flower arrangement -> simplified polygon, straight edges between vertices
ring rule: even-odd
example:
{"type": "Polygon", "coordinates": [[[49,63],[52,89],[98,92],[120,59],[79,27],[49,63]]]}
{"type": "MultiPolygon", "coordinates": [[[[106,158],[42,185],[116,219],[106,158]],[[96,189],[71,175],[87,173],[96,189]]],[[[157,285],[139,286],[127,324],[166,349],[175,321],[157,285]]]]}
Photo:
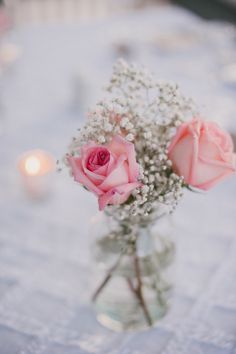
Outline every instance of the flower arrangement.
{"type": "MultiPolygon", "coordinates": [[[[233,151],[233,144],[230,135],[218,127],[216,123],[206,121],[200,118],[193,101],[182,94],[176,84],[157,80],[144,69],[132,64],[132,66],[120,59],[114,66],[114,70],[107,88],[108,98],[98,103],[93,111],[89,112],[87,121],[79,131],[78,136],[74,137],[65,158],[66,164],[69,168],[75,181],[94,194],[98,199],[99,210],[103,210],[117,222],[119,226],[110,238],[124,240],[126,247],[122,246],[120,254],[129,254],[134,255],[134,279],[130,278],[126,279],[142,308],[148,325],[153,323],[149,312],[148,305],[145,301],[141,272],[147,262],[142,266],[137,255],[139,229],[154,223],[161,215],[173,212],[183,194],[184,189],[197,190],[208,190],[221,181],[235,172],[236,156],[233,151]]],[[[121,262],[121,256],[108,272],[104,280],[93,296],[94,301],[97,297],[121,262]]],[[[157,289],[156,285],[151,282],[149,287],[157,289]]],[[[105,238],[103,244],[110,243],[109,238],[105,238]]]]}
{"type": "Polygon", "coordinates": [[[99,102],[94,111],[90,112],[86,123],[73,140],[66,156],[66,160],[75,180],[98,197],[99,208],[117,216],[121,220],[132,217],[138,220],[143,217],[148,216],[155,217],[161,204],[172,213],[183,194],[183,189],[190,186],[204,190],[208,190],[221,180],[235,172],[235,156],[231,137],[214,123],[198,118],[193,102],[181,94],[177,85],[172,83],[156,81],[146,70],[119,60],[114,66],[114,71],[107,90],[112,96],[109,100],[99,102]]]}

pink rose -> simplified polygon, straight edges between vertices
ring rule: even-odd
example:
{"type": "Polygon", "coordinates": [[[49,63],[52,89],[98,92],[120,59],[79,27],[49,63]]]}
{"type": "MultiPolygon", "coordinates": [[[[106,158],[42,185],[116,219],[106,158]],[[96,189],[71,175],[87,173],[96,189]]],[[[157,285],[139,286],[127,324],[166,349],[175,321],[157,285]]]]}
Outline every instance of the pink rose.
{"type": "Polygon", "coordinates": [[[169,159],[173,162],[173,170],[179,175],[184,176],[185,182],[200,189],[207,190],[209,189],[219,182],[235,172],[235,166],[236,156],[233,152],[233,143],[229,134],[220,129],[216,123],[211,122],[207,122],[198,118],[194,118],[191,122],[182,124],[173,138],[168,150],[169,159]]]}
{"type": "Polygon", "coordinates": [[[109,145],[97,145],[92,142],[90,144],[83,146],[80,152],[80,157],[69,156],[68,159],[75,181],[79,182],[90,191],[94,193],[98,196],[99,207],[100,211],[104,209],[106,205],[111,204],[117,205],[125,202],[128,198],[133,190],[141,185],[138,181],[139,169],[138,163],[136,161],[134,145],[118,135],[114,137],[109,145]]]}

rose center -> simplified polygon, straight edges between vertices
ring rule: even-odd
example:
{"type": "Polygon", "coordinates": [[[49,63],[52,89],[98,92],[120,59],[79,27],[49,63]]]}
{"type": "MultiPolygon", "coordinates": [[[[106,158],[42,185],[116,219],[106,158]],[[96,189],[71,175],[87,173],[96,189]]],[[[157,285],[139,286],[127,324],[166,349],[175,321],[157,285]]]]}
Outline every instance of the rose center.
{"type": "Polygon", "coordinates": [[[89,156],[87,164],[87,168],[92,171],[96,170],[97,169],[102,166],[106,165],[109,162],[110,158],[110,153],[107,149],[103,148],[99,148],[101,149],[96,149],[95,151],[91,152],[90,156],[89,156]]]}

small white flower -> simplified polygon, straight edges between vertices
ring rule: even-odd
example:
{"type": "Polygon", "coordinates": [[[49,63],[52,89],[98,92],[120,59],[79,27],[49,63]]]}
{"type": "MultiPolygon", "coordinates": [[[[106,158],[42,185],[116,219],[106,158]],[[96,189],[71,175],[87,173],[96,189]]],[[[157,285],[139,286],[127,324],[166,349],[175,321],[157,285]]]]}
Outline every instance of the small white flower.
{"type": "Polygon", "coordinates": [[[102,144],[103,142],[104,144],[106,140],[104,136],[100,135],[98,138],[98,142],[102,144]]]}
{"type": "Polygon", "coordinates": [[[129,119],[126,117],[125,117],[121,119],[120,124],[121,127],[125,128],[128,123],[129,123],[129,119]]]}
{"type": "Polygon", "coordinates": [[[152,133],[153,132],[149,131],[144,133],[144,136],[146,139],[150,139],[152,137],[152,133]]]}
{"type": "Polygon", "coordinates": [[[108,123],[106,123],[104,127],[104,130],[107,132],[111,132],[113,128],[112,124],[108,123]]]}
{"type": "Polygon", "coordinates": [[[148,193],[149,189],[149,188],[147,185],[143,185],[142,187],[142,191],[144,194],[148,193]]]}
{"type": "Polygon", "coordinates": [[[133,127],[134,127],[132,123],[128,122],[125,127],[128,131],[129,130],[133,129],[133,127]]]}
{"type": "Polygon", "coordinates": [[[126,135],[126,140],[131,142],[132,141],[134,140],[134,135],[132,133],[128,133],[130,134],[126,135]]]}
{"type": "Polygon", "coordinates": [[[149,177],[149,183],[153,183],[155,180],[155,176],[152,174],[150,174],[149,177]]]}

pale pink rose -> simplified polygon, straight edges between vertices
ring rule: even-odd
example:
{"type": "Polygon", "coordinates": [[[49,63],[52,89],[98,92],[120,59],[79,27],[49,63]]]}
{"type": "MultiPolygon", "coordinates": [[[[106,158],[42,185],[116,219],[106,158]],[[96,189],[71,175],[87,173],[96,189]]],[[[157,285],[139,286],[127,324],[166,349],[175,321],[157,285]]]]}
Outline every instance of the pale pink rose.
{"type": "Polygon", "coordinates": [[[178,129],[176,134],[173,138],[169,147],[168,152],[169,158],[173,164],[173,170],[179,175],[183,176],[186,183],[203,190],[207,190],[228,176],[232,175],[235,171],[236,156],[233,152],[233,143],[229,134],[221,129],[219,127],[216,123],[205,121],[201,119],[195,118],[190,122],[182,124],[178,129]]]}
{"type": "Polygon", "coordinates": [[[139,170],[139,166],[136,161],[134,145],[118,135],[113,137],[112,141],[107,145],[98,145],[92,142],[82,147],[79,157],[68,156],[68,161],[72,171],[75,181],[79,182],[90,191],[94,193],[98,196],[99,207],[100,211],[104,209],[106,205],[111,204],[115,205],[124,203],[128,198],[133,190],[141,185],[138,181],[139,170]]]}

